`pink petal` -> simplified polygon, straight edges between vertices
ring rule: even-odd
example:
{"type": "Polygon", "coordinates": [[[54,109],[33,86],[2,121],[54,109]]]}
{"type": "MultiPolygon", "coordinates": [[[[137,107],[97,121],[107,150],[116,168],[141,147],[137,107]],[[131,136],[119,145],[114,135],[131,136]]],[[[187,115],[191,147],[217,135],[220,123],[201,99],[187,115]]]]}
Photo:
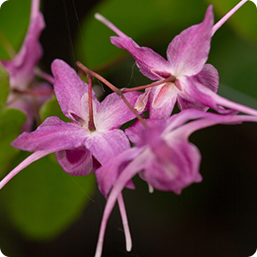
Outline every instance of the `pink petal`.
{"type": "Polygon", "coordinates": [[[98,169],[97,169],[95,174],[97,179],[99,189],[104,196],[107,197],[108,193],[120,174],[128,164],[128,163],[136,157],[143,149],[143,148],[130,148],[109,160],[108,162],[98,169]]]}
{"type": "Polygon", "coordinates": [[[177,142],[173,140],[169,145],[164,141],[160,139],[159,144],[155,143],[154,147],[151,147],[152,154],[149,154],[148,159],[145,165],[143,173],[146,180],[150,185],[159,190],[170,191],[180,194],[183,189],[196,181],[199,182],[199,168],[201,156],[197,148],[193,145],[187,142],[177,142]]]}
{"type": "Polygon", "coordinates": [[[174,76],[178,76],[185,75],[190,76],[195,75],[201,71],[208,58],[209,53],[212,34],[212,29],[214,20],[213,15],[212,6],[208,6],[205,17],[202,23],[190,27],[183,31],[177,36],[174,38],[168,47],[167,52],[167,57],[172,66],[172,70],[171,71],[174,76]]]}
{"type": "Polygon", "coordinates": [[[0,190],[16,175],[22,170],[35,161],[42,158],[47,155],[51,153],[51,151],[45,150],[42,151],[36,151],[36,152],[32,154],[23,161],[10,172],[9,172],[7,176],[3,177],[5,178],[0,181],[0,190]]]}
{"type": "Polygon", "coordinates": [[[141,47],[136,44],[131,38],[127,37],[111,37],[111,43],[118,47],[126,50],[129,51],[136,61],[136,63],[142,74],[152,80],[159,80],[163,78],[159,76],[155,73],[151,71],[153,70],[159,70],[163,72],[170,73],[170,64],[160,55],[155,52],[151,49],[147,47],[141,47]]]}
{"type": "Polygon", "coordinates": [[[1,61],[10,74],[10,86],[17,89],[22,90],[27,89],[28,85],[34,78],[34,69],[43,54],[43,51],[39,41],[40,36],[42,31],[45,27],[43,16],[38,10],[34,10],[33,17],[31,17],[29,28],[23,44],[19,52],[12,60],[8,61],[1,61]]]}
{"type": "Polygon", "coordinates": [[[145,161],[147,157],[143,154],[137,157],[139,158],[134,159],[123,171],[116,181],[112,190],[107,200],[101,224],[96,251],[95,256],[96,257],[101,257],[104,238],[105,231],[108,219],[114,206],[116,201],[121,193],[122,190],[135,174],[143,168],[143,165],[142,165],[145,161]]]}
{"type": "Polygon", "coordinates": [[[73,149],[60,151],[56,152],[56,157],[58,162],[65,172],[66,172],[71,175],[80,176],[84,176],[94,172],[95,171],[93,163],[93,158],[91,152],[84,147],[85,146],[80,146],[80,147],[73,149]]]}
{"type": "Polygon", "coordinates": [[[22,150],[29,151],[33,151],[46,150],[52,152],[76,148],[81,146],[84,142],[85,138],[89,132],[85,128],[81,128],[81,127],[73,123],[66,123],[62,121],[57,117],[49,117],[34,131],[30,133],[25,132],[12,142],[13,146],[22,150]]]}
{"type": "Polygon", "coordinates": [[[128,139],[123,131],[118,129],[114,129],[110,131],[101,131],[103,132],[98,131],[92,132],[90,136],[86,138],[85,144],[86,148],[90,150],[93,155],[100,164],[103,165],[109,161],[111,159],[122,152],[130,147],[130,144],[128,139]]]}
{"type": "MultiPolygon", "coordinates": [[[[131,111],[121,98],[115,93],[111,93],[113,94],[110,94],[99,104],[95,114],[94,117],[97,130],[101,130],[103,129],[108,130],[119,127],[126,122],[135,118],[135,114],[131,111]]],[[[128,93],[123,94],[125,97],[132,106],[134,106],[136,101],[141,94],[142,93],[136,92],[132,92],[128,93]]]]}
{"type": "Polygon", "coordinates": [[[173,83],[166,83],[166,84],[158,86],[158,87],[152,89],[150,97],[149,114],[149,118],[154,119],[163,119],[168,118],[171,114],[172,112],[177,99],[177,89],[173,83]]]}
{"type": "Polygon", "coordinates": [[[169,69],[170,65],[164,58],[155,52],[151,49],[146,47],[141,47],[129,37],[121,31],[113,24],[108,20],[101,15],[97,13],[95,14],[95,18],[102,22],[120,37],[111,37],[111,41],[114,45],[118,47],[126,50],[130,52],[135,59],[137,65],[142,73],[149,78],[153,80],[158,80],[162,78],[151,70],[158,70],[162,72],[167,71],[165,72],[170,73],[169,69]]]}
{"type": "Polygon", "coordinates": [[[68,110],[72,111],[81,117],[83,117],[82,112],[81,100],[84,94],[88,92],[88,85],[80,79],[80,78],[77,74],[74,69],[73,69],[67,64],[61,60],[57,59],[53,61],[51,68],[52,68],[52,72],[55,78],[54,89],[57,99],[64,114],[69,118],[68,110]]]}

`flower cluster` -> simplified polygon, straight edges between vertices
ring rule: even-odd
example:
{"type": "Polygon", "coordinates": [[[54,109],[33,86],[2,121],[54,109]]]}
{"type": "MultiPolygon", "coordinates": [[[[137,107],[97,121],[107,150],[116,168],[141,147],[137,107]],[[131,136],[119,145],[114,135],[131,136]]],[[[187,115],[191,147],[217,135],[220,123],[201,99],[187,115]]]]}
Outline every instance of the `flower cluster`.
{"type": "MultiPolygon", "coordinates": [[[[189,142],[188,138],[195,131],[218,124],[234,124],[257,121],[257,110],[230,101],[217,94],[219,83],[218,71],[211,65],[206,63],[210,49],[211,40],[214,33],[222,24],[214,25],[212,6],[209,6],[202,22],[188,28],[175,37],[169,45],[167,51],[167,60],[149,48],[141,47],[101,15],[96,13],[95,17],[115,32],[119,36],[111,37],[111,43],[130,52],[142,74],[154,81],[152,84],[133,89],[118,89],[99,75],[89,70],[78,62],[78,67],[88,74],[88,84],[81,79],[74,69],[63,61],[58,59],[54,60],[51,67],[53,76],[43,76],[53,83],[54,91],[62,111],[71,122],[65,122],[56,117],[48,117],[34,132],[24,132],[12,142],[13,146],[22,150],[34,152],[9,173],[0,183],[0,189],[21,170],[33,162],[51,153],[55,153],[57,159],[64,171],[71,175],[87,175],[91,173],[96,174],[99,190],[108,199],[103,216],[95,257],[101,256],[106,225],[114,204],[118,201],[124,227],[127,251],[131,250],[132,244],[122,194],[123,187],[134,188],[132,178],[137,174],[148,183],[150,189],[164,190],[180,194],[183,189],[193,183],[198,183],[203,180],[199,172],[201,156],[196,146],[189,142]],[[92,76],[96,77],[115,91],[99,102],[92,88],[92,76]],[[135,123],[124,131],[120,129],[121,125],[133,119],[137,119],[135,123]],[[172,114],[176,102],[181,111],[176,114],[172,114]],[[144,112],[149,111],[149,118],[145,119],[144,112]],[[137,89],[145,89],[144,93],[138,92],[137,89]],[[210,108],[216,112],[206,112],[210,108]]],[[[42,55],[42,51],[38,40],[40,33],[44,26],[42,15],[38,11],[39,0],[34,0],[32,6],[30,27],[24,43],[20,51],[14,59],[8,62],[2,62],[10,74],[11,87],[21,91],[27,90],[29,85],[33,84],[32,91],[41,90],[41,86],[34,87],[35,66],[42,55]]],[[[35,112],[29,104],[30,112],[35,112]]],[[[28,117],[34,116],[27,113],[28,117]]]]}

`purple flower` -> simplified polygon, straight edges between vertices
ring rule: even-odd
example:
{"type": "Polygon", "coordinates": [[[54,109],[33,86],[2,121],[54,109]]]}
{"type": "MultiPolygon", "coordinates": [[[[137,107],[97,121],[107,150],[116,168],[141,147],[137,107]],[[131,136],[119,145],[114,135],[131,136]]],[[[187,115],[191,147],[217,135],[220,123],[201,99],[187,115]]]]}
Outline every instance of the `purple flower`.
{"type": "Polygon", "coordinates": [[[176,36],[169,45],[167,51],[167,60],[149,48],[145,47],[141,47],[137,44],[101,15],[97,14],[94,16],[106,25],[116,33],[119,37],[111,37],[111,42],[118,47],[129,51],[136,61],[136,63],[143,75],[153,80],[162,80],[170,78],[170,82],[167,82],[158,86],[146,89],[144,94],[140,96],[135,106],[136,109],[142,111],[148,103],[149,104],[150,118],[168,118],[170,115],[176,102],[181,110],[192,108],[200,110],[205,110],[211,108],[221,113],[228,113],[232,110],[225,110],[223,106],[237,111],[241,111],[250,114],[257,115],[257,111],[252,109],[232,102],[217,95],[219,80],[218,71],[211,65],[206,63],[210,49],[211,39],[213,34],[214,14],[213,16],[212,6],[209,6],[202,23],[189,27],[176,36]]]}
{"type": "MultiPolygon", "coordinates": [[[[32,133],[24,132],[11,144],[15,147],[27,151],[35,151],[33,153],[9,173],[0,183],[0,189],[12,178],[20,171],[33,162],[55,151],[57,160],[61,166],[68,174],[75,175],[88,175],[117,155],[129,148],[130,144],[128,139],[124,132],[118,128],[123,124],[136,117],[119,96],[114,93],[109,94],[100,104],[94,94],[92,98],[94,130],[89,127],[89,102],[88,85],[81,80],[74,70],[61,60],[55,60],[52,64],[52,71],[55,78],[54,88],[57,99],[63,112],[72,122],[65,123],[57,117],[49,117],[32,133]]],[[[131,240],[123,198],[121,194],[117,197],[126,238],[127,251],[131,250],[131,240]]],[[[134,105],[140,93],[136,92],[126,93],[125,97],[130,104],[134,105]]],[[[129,181],[126,186],[133,189],[134,187],[133,183],[129,181]]],[[[102,173],[97,173],[96,175],[99,181],[102,173]]]]}
{"type": "MultiPolygon", "coordinates": [[[[122,100],[115,93],[108,95],[100,104],[93,94],[94,122],[96,130],[91,132],[88,126],[89,119],[88,104],[88,85],[82,81],[73,69],[64,62],[60,60],[55,60],[52,64],[52,71],[55,78],[54,89],[59,103],[63,112],[72,122],[65,123],[57,117],[49,117],[33,132],[25,132],[18,137],[11,145],[22,150],[35,152],[26,159],[12,171],[0,182],[0,189],[16,174],[25,167],[34,161],[50,153],[56,152],[56,157],[59,163],[66,172],[72,175],[86,175],[95,171],[99,166],[104,164],[111,158],[117,155],[130,147],[129,140],[123,131],[117,128],[135,117],[122,100]]],[[[132,92],[124,95],[131,104],[134,104],[140,92],[132,92]]]]}
{"type": "Polygon", "coordinates": [[[29,27],[22,46],[17,54],[13,59],[6,61],[2,60],[1,62],[9,73],[10,79],[10,88],[11,90],[7,100],[7,106],[11,108],[15,108],[24,112],[27,116],[27,122],[24,124],[23,131],[29,131],[32,127],[34,119],[38,120],[38,110],[41,106],[51,95],[51,86],[47,83],[38,83],[34,81],[35,77],[35,67],[43,55],[43,51],[39,41],[40,36],[42,31],[45,27],[44,19],[42,13],[39,12],[40,0],[32,0],[30,19],[29,27]]]}
{"type": "Polygon", "coordinates": [[[101,256],[104,235],[107,221],[118,196],[119,196],[122,190],[127,184],[137,173],[152,187],[159,190],[172,191],[179,195],[183,189],[193,183],[201,182],[202,178],[199,171],[201,156],[197,147],[188,141],[188,137],[194,132],[200,129],[218,124],[237,124],[246,121],[257,121],[257,117],[253,116],[239,115],[221,115],[190,109],[192,110],[185,110],[173,116],[166,120],[151,120],[153,119],[146,120],[149,128],[145,129],[139,121],[134,125],[126,130],[126,133],[130,139],[136,146],[125,151],[97,170],[96,173],[102,174],[98,178],[98,185],[102,193],[107,196],[109,194],[102,221],[96,253],[95,257],[101,256]],[[109,178],[113,178],[112,182],[109,178]]]}

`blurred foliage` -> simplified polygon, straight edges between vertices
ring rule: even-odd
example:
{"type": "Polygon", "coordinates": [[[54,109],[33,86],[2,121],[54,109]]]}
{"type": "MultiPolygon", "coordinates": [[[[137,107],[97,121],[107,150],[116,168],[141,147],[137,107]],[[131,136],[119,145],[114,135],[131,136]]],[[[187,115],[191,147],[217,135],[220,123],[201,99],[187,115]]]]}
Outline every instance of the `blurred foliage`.
{"type": "MultiPolygon", "coordinates": [[[[76,177],[66,174],[57,162],[53,154],[41,159],[27,167],[2,190],[0,197],[3,197],[3,202],[7,207],[8,217],[15,227],[27,237],[36,240],[49,240],[58,235],[79,217],[89,199],[94,189],[95,181],[93,175],[76,177]]],[[[28,156],[28,153],[22,152],[13,163],[13,168],[28,156]]]]}
{"type": "Polygon", "coordinates": [[[10,51],[14,50],[14,52],[18,52],[21,46],[26,33],[29,21],[30,13],[30,6],[31,0],[13,0],[9,1],[5,1],[1,7],[0,14],[0,59],[9,59],[13,56],[10,56],[10,51]],[[10,48],[13,50],[8,51],[8,48],[10,48]]]}
{"type": "Polygon", "coordinates": [[[24,114],[20,111],[15,109],[10,109],[5,106],[6,101],[9,93],[9,74],[5,69],[0,63],[0,85],[1,89],[0,100],[0,143],[1,141],[0,148],[0,176],[2,177],[5,173],[7,168],[10,164],[10,161],[14,158],[18,151],[18,150],[14,148],[9,144],[20,134],[21,128],[26,118],[24,114]]]}
{"type": "Polygon", "coordinates": [[[207,6],[202,0],[189,1],[185,0],[178,1],[174,0],[133,0],[129,1],[115,0],[108,0],[101,2],[94,8],[81,25],[81,34],[78,34],[77,47],[77,55],[80,61],[86,63],[91,68],[98,68],[114,61],[122,55],[127,53],[123,50],[119,49],[111,44],[109,39],[111,35],[116,35],[110,29],[93,17],[95,13],[99,13],[108,19],[126,34],[134,39],[138,43],[148,43],[149,47],[154,46],[162,45],[165,39],[171,40],[178,31],[192,24],[201,22],[204,13],[207,6]],[[154,39],[158,36],[158,40],[154,39]]]}

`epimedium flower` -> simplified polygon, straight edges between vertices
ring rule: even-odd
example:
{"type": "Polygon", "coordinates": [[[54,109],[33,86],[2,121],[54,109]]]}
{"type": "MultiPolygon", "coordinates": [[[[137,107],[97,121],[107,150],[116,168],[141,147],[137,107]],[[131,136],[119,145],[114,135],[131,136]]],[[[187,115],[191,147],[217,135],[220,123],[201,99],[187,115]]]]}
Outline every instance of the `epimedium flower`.
{"type": "MultiPolygon", "coordinates": [[[[87,175],[91,173],[95,173],[95,170],[106,163],[112,158],[129,148],[130,144],[128,139],[124,132],[118,128],[123,124],[136,117],[117,94],[113,93],[109,95],[100,103],[94,94],[89,92],[88,85],[82,81],[75,71],[67,64],[64,61],[56,59],[52,64],[52,70],[54,77],[54,90],[62,111],[71,121],[66,123],[57,117],[49,117],[33,132],[24,132],[16,139],[12,143],[13,146],[22,150],[34,152],[9,173],[0,183],[0,189],[12,178],[19,172],[33,162],[51,153],[55,153],[57,160],[63,169],[70,175],[87,175]],[[91,105],[93,114],[89,111],[91,105]]],[[[131,247],[131,239],[122,194],[117,197],[126,238],[127,248],[129,251],[131,247]]],[[[126,101],[133,105],[140,94],[137,92],[125,93],[126,101]]],[[[129,181],[126,186],[133,189],[134,187],[133,182],[129,181]]],[[[97,177],[101,176],[101,173],[97,173],[97,177]]]]}
{"type": "Polygon", "coordinates": [[[146,120],[148,127],[146,129],[139,121],[125,131],[135,146],[125,151],[98,169],[96,173],[102,173],[98,178],[98,184],[99,188],[104,195],[108,196],[106,205],[102,220],[95,257],[101,256],[106,225],[111,212],[118,196],[126,185],[137,173],[152,187],[158,190],[167,191],[172,191],[177,194],[180,194],[182,190],[191,184],[201,182],[202,178],[199,172],[201,157],[200,153],[197,147],[188,141],[189,136],[197,130],[218,124],[238,124],[245,121],[256,122],[257,117],[249,115],[221,115],[192,109],[188,109],[174,115],[167,119],[150,119],[146,120]],[[112,184],[107,178],[113,178],[112,184]]]}
{"type": "MultiPolygon", "coordinates": [[[[39,40],[41,34],[45,26],[43,15],[39,10],[40,6],[40,0],[32,0],[31,7],[30,20],[28,30],[23,43],[18,53],[10,60],[2,60],[0,61],[5,68],[9,72],[10,80],[10,93],[6,103],[8,107],[18,109],[24,112],[27,116],[27,120],[23,127],[23,131],[28,131],[32,128],[34,120],[39,120],[38,111],[42,104],[52,95],[52,88],[48,83],[44,82],[39,83],[35,81],[36,71],[36,66],[43,54],[43,50],[39,40]]],[[[51,76],[45,75],[44,77],[52,83],[53,82],[51,76]]]]}
{"type": "MultiPolygon", "coordinates": [[[[54,90],[58,101],[65,116],[69,118],[72,122],[65,122],[56,117],[48,117],[34,132],[25,132],[12,142],[13,146],[22,150],[35,152],[10,172],[7,176],[0,184],[0,189],[18,172],[32,162],[50,153],[56,152],[56,157],[59,163],[66,172],[72,175],[86,175],[90,173],[94,173],[95,169],[107,162],[112,157],[129,148],[130,144],[128,139],[124,132],[118,128],[123,124],[130,120],[135,118],[134,114],[129,110],[124,102],[114,93],[109,95],[100,103],[93,93],[92,99],[93,105],[93,111],[94,129],[89,129],[88,85],[82,81],[75,71],[67,64],[64,61],[56,59],[52,64],[52,71],[55,79],[54,86],[54,90]]],[[[140,93],[136,92],[126,94],[126,99],[133,105],[140,93]]]]}
{"type": "Polygon", "coordinates": [[[192,108],[200,110],[206,110],[210,107],[220,113],[228,113],[233,111],[239,111],[253,115],[257,115],[257,111],[242,105],[233,102],[221,97],[217,93],[219,82],[219,78],[218,71],[211,65],[206,63],[210,49],[211,39],[214,33],[221,24],[214,26],[214,17],[211,5],[207,9],[203,22],[199,24],[191,26],[183,31],[172,40],[167,49],[167,60],[148,47],[141,47],[116,27],[109,21],[99,14],[95,14],[95,18],[102,22],[119,36],[111,36],[111,43],[118,47],[127,50],[134,58],[142,74],[151,79],[159,81],[169,79],[169,81],[158,86],[147,88],[142,96],[141,95],[135,105],[136,109],[142,111],[149,103],[150,118],[168,118],[172,111],[176,102],[181,110],[192,108]],[[227,107],[233,110],[227,110],[223,107],[227,107]]]}

